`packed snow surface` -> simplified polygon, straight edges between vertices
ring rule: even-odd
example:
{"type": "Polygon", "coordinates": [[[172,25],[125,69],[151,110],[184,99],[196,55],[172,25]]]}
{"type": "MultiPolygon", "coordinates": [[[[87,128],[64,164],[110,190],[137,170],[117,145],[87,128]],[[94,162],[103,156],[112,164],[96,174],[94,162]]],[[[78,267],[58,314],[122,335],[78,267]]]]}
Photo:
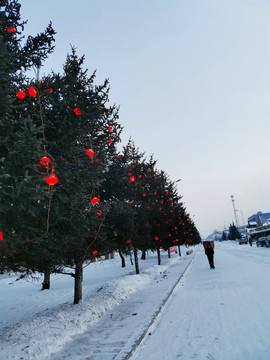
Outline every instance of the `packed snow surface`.
{"type": "Polygon", "coordinates": [[[125,268],[121,268],[120,258],[93,263],[84,269],[83,294],[83,301],[76,305],[72,305],[73,293],[73,278],[59,275],[52,276],[51,290],[40,291],[42,279],[35,281],[29,279],[17,281],[15,276],[1,277],[0,296],[1,300],[0,315],[0,359],[38,359],[107,360],[111,359],[154,360],[196,359],[225,360],[270,360],[270,290],[269,286],[270,264],[270,248],[262,248],[230,242],[216,242],[215,247],[215,270],[210,269],[202,245],[194,246],[192,254],[186,255],[183,246],[181,258],[178,254],[172,254],[172,258],[168,259],[166,253],[162,253],[162,264],[158,267],[156,254],[150,253],[145,261],[140,260],[141,273],[137,276],[127,257],[125,268]]]}

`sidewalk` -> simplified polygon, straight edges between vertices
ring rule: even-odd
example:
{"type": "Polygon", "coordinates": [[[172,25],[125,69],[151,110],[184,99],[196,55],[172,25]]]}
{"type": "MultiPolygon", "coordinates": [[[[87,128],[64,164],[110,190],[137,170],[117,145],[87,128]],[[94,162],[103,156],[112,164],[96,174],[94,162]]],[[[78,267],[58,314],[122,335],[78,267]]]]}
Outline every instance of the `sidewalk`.
{"type": "Polygon", "coordinates": [[[132,352],[143,337],[147,331],[153,320],[166,302],[175,286],[183,275],[193,260],[196,253],[195,251],[190,255],[186,255],[175,259],[173,266],[170,267],[160,266],[160,271],[154,280],[148,287],[136,292],[136,293],[109,312],[97,323],[80,336],[74,337],[73,341],[68,343],[61,351],[56,353],[50,357],[50,359],[59,360],[69,359],[76,360],[110,360],[114,359],[119,360],[124,359],[128,359],[132,352]]]}

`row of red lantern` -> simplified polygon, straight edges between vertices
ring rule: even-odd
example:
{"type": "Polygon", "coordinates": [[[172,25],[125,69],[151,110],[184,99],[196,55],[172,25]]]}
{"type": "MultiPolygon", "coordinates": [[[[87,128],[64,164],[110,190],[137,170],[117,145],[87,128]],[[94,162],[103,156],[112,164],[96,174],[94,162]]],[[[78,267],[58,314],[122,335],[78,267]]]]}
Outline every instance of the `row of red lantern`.
{"type": "MultiPolygon", "coordinates": [[[[38,93],[37,92],[35,88],[31,86],[31,87],[28,88],[28,93],[30,97],[36,97],[38,93]]],[[[17,91],[17,95],[18,99],[22,100],[26,97],[26,93],[23,91],[19,91],[18,93],[17,91]]],[[[46,93],[51,93],[53,89],[49,88],[45,90],[48,92],[46,93]]]]}
{"type": "MultiPolygon", "coordinates": [[[[51,186],[53,186],[58,183],[58,179],[55,175],[54,171],[54,167],[52,165],[52,172],[50,176],[46,177],[45,181],[51,186]]],[[[47,157],[45,156],[40,160],[40,164],[43,166],[48,167],[49,164],[51,160],[47,157]]]]}
{"type": "MultiPolygon", "coordinates": [[[[29,87],[28,89],[28,93],[30,97],[35,97],[37,94],[37,92],[34,87],[29,87]]],[[[24,91],[21,91],[17,92],[17,97],[21,100],[22,100],[26,97],[26,93],[24,91]]]]}

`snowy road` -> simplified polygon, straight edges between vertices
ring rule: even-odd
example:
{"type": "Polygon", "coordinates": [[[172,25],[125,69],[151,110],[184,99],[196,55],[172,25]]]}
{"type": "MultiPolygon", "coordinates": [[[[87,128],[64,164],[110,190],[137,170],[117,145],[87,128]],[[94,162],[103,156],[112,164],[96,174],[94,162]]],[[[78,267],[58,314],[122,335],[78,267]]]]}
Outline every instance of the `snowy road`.
{"type": "Polygon", "coordinates": [[[133,360],[150,359],[157,360],[193,359],[224,360],[253,360],[257,359],[266,360],[270,359],[270,291],[269,287],[270,269],[270,249],[252,247],[245,245],[241,246],[217,243],[215,254],[216,270],[210,270],[206,265],[206,258],[202,250],[198,252],[184,279],[179,283],[170,299],[150,329],[148,334],[131,358],[133,360]]]}

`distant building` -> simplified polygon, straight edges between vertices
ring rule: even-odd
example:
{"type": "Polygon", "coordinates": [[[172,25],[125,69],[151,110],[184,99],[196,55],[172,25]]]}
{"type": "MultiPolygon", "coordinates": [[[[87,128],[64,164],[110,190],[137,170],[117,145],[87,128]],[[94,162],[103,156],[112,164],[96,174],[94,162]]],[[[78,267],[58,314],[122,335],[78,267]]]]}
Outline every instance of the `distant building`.
{"type": "Polygon", "coordinates": [[[257,227],[270,224],[270,211],[269,213],[265,213],[259,212],[258,213],[253,215],[248,218],[248,226],[251,227],[257,227]]]}
{"type": "Polygon", "coordinates": [[[248,218],[248,225],[247,230],[248,234],[248,238],[254,240],[260,237],[270,235],[270,212],[266,213],[258,212],[259,213],[253,215],[248,218]]]}

